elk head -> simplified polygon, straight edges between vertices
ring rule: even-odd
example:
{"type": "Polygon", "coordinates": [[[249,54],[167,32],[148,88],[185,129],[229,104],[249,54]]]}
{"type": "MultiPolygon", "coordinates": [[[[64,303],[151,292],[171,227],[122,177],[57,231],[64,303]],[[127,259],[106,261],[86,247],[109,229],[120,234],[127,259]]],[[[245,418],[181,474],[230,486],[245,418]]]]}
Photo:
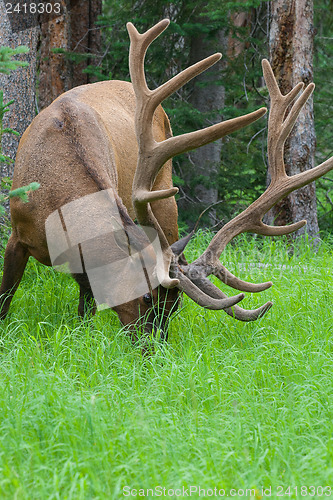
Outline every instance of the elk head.
{"type": "Polygon", "coordinates": [[[253,321],[265,314],[273,304],[269,302],[254,310],[246,310],[237,305],[244,297],[243,293],[228,297],[207,278],[212,274],[224,283],[241,292],[258,292],[268,289],[272,285],[270,281],[258,284],[248,283],[236,277],[223,266],[219,259],[226,245],[236,236],[243,232],[249,232],[271,236],[288,234],[299,229],[306,224],[304,220],[291,225],[274,227],[264,224],[262,220],[265,213],[281,199],[294,190],[308,184],[326,173],[333,168],[333,157],[313,169],[290,177],[286,173],[283,155],[285,142],[302,108],[314,89],[314,84],[309,84],[297,99],[304,85],[300,82],[285,97],[281,94],[268,60],[262,60],[263,72],[271,101],[268,125],[268,157],[271,182],[265,192],[245,210],[220,229],[202,255],[189,265],[182,254],[189,238],[183,239],[170,247],[149,203],[173,196],[178,192],[177,187],[153,192],[152,187],[158,173],[166,161],[174,156],[199,147],[222,137],[251,123],[266,114],[266,108],[262,108],[252,113],[217,124],[201,130],[157,142],[153,135],[153,117],[155,111],[162,101],[194,77],[208,68],[220,59],[221,54],[215,54],[186,69],[161,86],[153,90],[148,89],[145,77],[144,64],[145,53],[149,46],[168,26],[170,20],[163,20],[141,35],[132,24],[128,22],[127,27],[131,41],[129,62],[131,78],[137,101],[135,124],[139,150],[138,162],[133,184],[132,200],[138,222],[144,227],[154,228],[158,235],[163,255],[158,271],[162,290],[168,290],[173,293],[172,300],[177,297],[177,292],[183,292],[201,306],[208,309],[223,310],[229,315],[241,321],[253,321]],[[286,110],[292,104],[291,109],[286,117],[286,110]]]}

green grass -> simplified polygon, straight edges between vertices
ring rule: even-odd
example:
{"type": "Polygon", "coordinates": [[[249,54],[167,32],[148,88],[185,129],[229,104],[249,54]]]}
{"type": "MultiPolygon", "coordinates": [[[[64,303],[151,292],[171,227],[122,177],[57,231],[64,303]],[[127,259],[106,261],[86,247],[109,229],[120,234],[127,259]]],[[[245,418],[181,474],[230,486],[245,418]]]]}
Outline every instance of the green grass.
{"type": "MultiPolygon", "coordinates": [[[[120,326],[116,315],[110,311],[98,312],[93,319],[81,323],[76,317],[78,289],[71,277],[53,272],[31,260],[11,307],[10,314],[0,327],[0,498],[35,499],[123,499],[123,486],[139,489],[160,486],[171,489],[196,485],[202,488],[246,489],[257,488],[255,498],[261,498],[261,487],[272,487],[272,498],[276,498],[277,486],[293,487],[291,498],[301,498],[299,486],[333,485],[333,319],[332,244],[323,243],[316,255],[301,241],[292,255],[286,242],[240,238],[237,246],[229,247],[223,257],[230,270],[244,279],[258,282],[273,279],[274,287],[257,295],[247,294],[242,305],[249,309],[272,299],[275,305],[263,319],[249,324],[238,322],[222,312],[205,311],[185,297],[181,311],[171,322],[169,343],[165,346],[157,344],[156,355],[144,359],[120,326]],[[259,269],[258,262],[267,266],[259,269]]],[[[201,232],[187,253],[190,260],[203,249],[208,236],[201,232]]]]}

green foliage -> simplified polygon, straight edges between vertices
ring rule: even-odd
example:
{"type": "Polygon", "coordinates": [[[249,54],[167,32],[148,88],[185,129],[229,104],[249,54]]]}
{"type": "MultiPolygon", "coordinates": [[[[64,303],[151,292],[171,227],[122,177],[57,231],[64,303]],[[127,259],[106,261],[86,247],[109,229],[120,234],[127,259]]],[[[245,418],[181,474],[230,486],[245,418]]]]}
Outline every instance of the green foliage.
{"type": "MultiPolygon", "coordinates": [[[[0,73],[8,74],[19,67],[23,67],[28,65],[28,63],[23,61],[18,61],[12,60],[12,57],[21,54],[27,53],[30,50],[24,46],[20,46],[12,50],[10,47],[0,47],[0,73]]],[[[14,100],[4,103],[2,90],[0,90],[0,163],[13,163],[14,160],[8,156],[3,154],[2,149],[2,139],[5,133],[19,136],[18,132],[10,128],[3,126],[4,117],[6,113],[10,112],[10,107],[14,102],[14,100]]],[[[10,198],[14,197],[18,197],[24,202],[29,202],[28,194],[33,191],[37,190],[40,186],[37,182],[32,182],[27,186],[23,186],[8,193],[10,194],[0,193],[0,215],[5,215],[5,210],[3,206],[3,203],[10,198]]],[[[11,188],[12,181],[7,177],[1,179],[1,186],[2,190],[7,190],[11,188]]]]}
{"type": "MultiPolygon", "coordinates": [[[[0,163],[12,163],[13,161],[9,156],[2,154],[2,139],[4,134],[8,134],[19,135],[16,131],[10,128],[3,127],[3,120],[6,113],[10,111],[10,106],[14,101],[12,100],[4,104],[3,97],[3,91],[0,91],[0,163]]],[[[2,204],[8,199],[14,197],[18,197],[24,202],[29,202],[28,194],[33,191],[37,190],[41,186],[37,183],[32,181],[28,186],[24,186],[19,188],[12,191],[7,194],[3,193],[4,192],[0,193],[0,215],[5,215],[5,210],[2,204]]],[[[6,190],[10,189],[12,182],[10,178],[6,177],[1,179],[1,189],[6,190]]]]}
{"type": "MultiPolygon", "coordinates": [[[[10,128],[3,126],[4,115],[10,111],[10,106],[14,101],[12,100],[4,104],[3,96],[3,92],[4,91],[0,90],[0,163],[7,164],[15,161],[7,155],[3,154],[2,147],[2,139],[4,134],[8,134],[19,135],[16,131],[10,128]]],[[[4,192],[9,189],[10,189],[12,181],[7,177],[1,179],[0,207],[0,216],[4,216],[6,213],[6,211],[2,204],[8,199],[9,199],[9,195],[4,192]]]]}
{"type": "Polygon", "coordinates": [[[18,197],[19,198],[25,203],[26,203],[30,200],[28,200],[28,195],[29,193],[37,190],[40,186],[40,184],[36,182],[33,182],[29,184],[29,185],[18,188],[10,192],[9,195],[10,198],[14,197],[18,197]]]}
{"type": "Polygon", "coordinates": [[[1,46],[0,49],[0,73],[8,74],[19,67],[23,67],[28,66],[28,63],[24,61],[17,61],[12,59],[14,56],[27,53],[29,52],[29,48],[24,46],[20,46],[13,49],[9,47],[5,47],[1,46]]]}
{"type": "Polygon", "coordinates": [[[72,61],[78,64],[83,61],[91,58],[91,54],[89,53],[80,53],[68,51],[63,48],[54,48],[50,51],[56,54],[61,54],[63,55],[71,61],[72,61]]]}
{"type": "Polygon", "coordinates": [[[3,126],[4,115],[10,111],[10,105],[13,104],[14,100],[10,100],[9,102],[5,103],[4,104],[3,96],[3,92],[4,91],[0,90],[0,163],[8,163],[8,162],[12,163],[14,161],[9,157],[7,156],[2,153],[2,139],[4,134],[8,134],[19,135],[19,133],[12,129],[3,126]]]}
{"type": "MultiPolygon", "coordinates": [[[[30,50],[24,46],[20,46],[14,49],[7,47],[0,47],[0,73],[8,74],[19,67],[23,67],[28,65],[28,63],[23,61],[18,61],[11,59],[15,56],[21,54],[26,53],[30,50]]],[[[14,100],[4,103],[3,96],[3,92],[4,91],[0,90],[0,163],[11,163],[14,161],[9,157],[2,153],[2,139],[4,134],[8,134],[19,135],[19,133],[13,129],[3,126],[4,117],[6,113],[10,112],[10,106],[13,104],[14,100]]]]}
{"type": "MultiPolygon", "coordinates": [[[[0,396],[0,494],[1,498],[38,499],[123,499],[123,487],[150,488],[160,485],[174,489],[198,484],[203,488],[256,488],[259,500],[262,485],[275,491],[277,486],[333,485],[332,419],[333,407],[333,351],[331,309],[333,294],[333,281],[326,278],[332,266],[332,244],[323,244],[315,255],[302,239],[291,257],[288,245],[281,241],[240,238],[223,256],[224,263],[241,278],[258,282],[273,278],[274,287],[259,294],[246,294],[244,307],[255,307],[272,298],[274,306],[262,319],[252,323],[238,322],[221,311],[207,311],[186,298],[178,315],[172,319],[168,345],[156,344],[156,355],[142,359],[140,348],[132,344],[129,335],[122,329],[115,314],[106,310],[85,321],[76,317],[78,287],[69,276],[58,274],[30,260],[24,279],[14,297],[9,317],[1,323],[0,396]]],[[[187,253],[188,259],[200,255],[211,235],[201,232],[191,243],[187,253]]],[[[302,498],[293,491],[289,498],[302,498]]]]}
{"type": "MultiPolygon", "coordinates": [[[[14,197],[18,197],[22,202],[27,203],[29,200],[28,195],[32,192],[40,188],[40,184],[36,182],[33,182],[28,185],[21,187],[9,192],[7,196],[6,194],[0,192],[0,215],[5,215],[5,210],[2,205],[6,200],[14,197]]],[[[7,189],[11,184],[10,179],[5,177],[5,181],[1,180],[1,187],[7,189]]]]}
{"type": "MultiPolygon", "coordinates": [[[[324,161],[333,155],[332,138],[333,94],[332,82],[333,74],[333,40],[332,36],[333,14],[333,3],[329,0],[316,0],[314,4],[315,22],[316,32],[314,40],[315,44],[314,65],[314,79],[316,84],[316,88],[314,94],[314,104],[315,122],[317,141],[317,147],[316,160],[318,164],[324,161]]],[[[333,225],[333,202],[332,198],[333,178],[333,173],[331,172],[316,182],[317,189],[318,211],[318,218],[320,223],[320,227],[326,231],[332,231],[333,225]]]]}

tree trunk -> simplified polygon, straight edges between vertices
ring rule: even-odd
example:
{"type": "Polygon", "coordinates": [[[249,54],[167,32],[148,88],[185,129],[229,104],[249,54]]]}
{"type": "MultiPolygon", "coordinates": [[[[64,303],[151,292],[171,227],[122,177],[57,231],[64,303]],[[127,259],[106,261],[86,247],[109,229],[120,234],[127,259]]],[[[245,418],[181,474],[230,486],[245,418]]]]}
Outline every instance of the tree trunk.
{"type": "MultiPolygon", "coordinates": [[[[222,140],[219,140],[188,153],[188,156],[191,166],[185,173],[185,180],[189,185],[189,181],[195,177],[199,177],[199,180],[190,196],[195,199],[195,208],[185,200],[181,200],[180,205],[184,210],[189,209],[197,215],[203,210],[209,206],[217,202],[218,198],[217,175],[221,161],[222,140]]],[[[215,123],[219,123],[222,119],[222,110],[224,106],[224,88],[221,84],[222,62],[218,63],[195,79],[189,100],[193,107],[208,117],[205,121],[204,126],[208,126],[215,123]]],[[[215,52],[222,51],[225,45],[225,37],[221,30],[216,33],[212,34],[201,33],[192,37],[190,51],[190,59],[189,64],[193,64],[215,52]]],[[[209,212],[210,224],[216,224],[216,213],[213,207],[209,212]]],[[[183,191],[188,192],[188,188],[186,185],[183,191]]]]}
{"type": "Polygon", "coordinates": [[[41,18],[42,26],[41,58],[40,67],[39,99],[41,110],[47,106],[62,93],[76,86],[86,84],[92,81],[89,75],[83,71],[99,53],[101,40],[100,31],[96,26],[97,16],[101,14],[102,4],[101,0],[66,0],[60,0],[62,15],[43,23],[43,17],[41,18]],[[56,48],[61,48],[68,52],[80,54],[91,54],[91,58],[85,58],[80,61],[75,61],[64,54],[51,52],[56,48]]]}
{"type": "Polygon", "coordinates": [[[41,15],[41,37],[40,60],[39,91],[39,103],[40,109],[44,109],[58,96],[71,88],[71,79],[69,61],[63,54],[51,52],[55,48],[60,48],[65,50],[69,50],[70,26],[68,21],[69,13],[66,0],[60,0],[62,15],[52,18],[45,22],[45,17],[41,15]]]}
{"type": "Polygon", "coordinates": [[[91,58],[84,60],[81,64],[74,67],[72,85],[73,87],[89,83],[93,81],[90,75],[82,72],[96,57],[100,55],[101,41],[101,35],[100,28],[96,24],[98,17],[102,12],[102,0],[84,0],[79,2],[71,0],[73,4],[70,11],[71,25],[71,50],[74,52],[91,54],[91,58]]]}
{"type": "MultiPolygon", "coordinates": [[[[313,40],[314,36],[313,19],[313,0],[276,0],[271,2],[271,17],[269,46],[271,64],[281,90],[282,94],[286,94],[300,81],[307,85],[313,80],[313,40]]],[[[287,175],[294,175],[314,167],[314,157],[316,142],[314,127],[313,104],[311,97],[304,107],[285,145],[285,160],[287,175]]],[[[313,183],[296,191],[273,207],[267,217],[267,221],[276,225],[288,224],[303,219],[307,220],[306,230],[310,237],[317,239],[319,230],[317,218],[317,213],[315,183],[313,183]]],[[[305,233],[303,228],[296,233],[296,235],[305,233]]]]}
{"type": "MultiPolygon", "coordinates": [[[[250,28],[252,21],[252,13],[249,11],[243,12],[234,12],[230,14],[230,20],[232,25],[236,28],[250,28]]],[[[228,55],[228,59],[235,59],[243,53],[246,48],[246,43],[238,38],[230,36],[228,39],[228,49],[227,51],[228,55]]]]}
{"type": "MultiPolygon", "coordinates": [[[[0,45],[14,48],[18,46],[24,45],[30,48],[29,53],[21,56],[17,56],[28,62],[29,66],[16,69],[8,75],[0,74],[0,89],[4,91],[4,101],[7,102],[12,99],[16,101],[10,106],[10,112],[5,114],[4,126],[9,127],[19,132],[20,136],[5,134],[3,138],[3,152],[14,160],[20,138],[36,114],[35,99],[37,57],[37,49],[39,37],[39,28],[35,22],[33,27],[17,32],[13,32],[6,13],[4,2],[0,1],[0,45]]],[[[1,177],[12,177],[13,173],[13,164],[6,164],[0,163],[1,173],[1,177]]]]}

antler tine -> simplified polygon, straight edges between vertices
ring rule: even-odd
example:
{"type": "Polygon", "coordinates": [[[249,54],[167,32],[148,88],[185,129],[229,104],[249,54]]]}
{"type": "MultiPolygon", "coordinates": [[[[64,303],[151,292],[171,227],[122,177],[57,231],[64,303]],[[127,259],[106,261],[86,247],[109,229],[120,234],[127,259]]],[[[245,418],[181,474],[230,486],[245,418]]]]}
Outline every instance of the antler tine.
{"type": "Polygon", "coordinates": [[[213,125],[200,130],[169,138],[161,143],[161,151],[163,155],[163,158],[167,159],[171,157],[197,148],[214,141],[242,128],[252,123],[262,117],[267,112],[266,108],[260,108],[254,112],[213,125]]]}
{"type": "MultiPolygon", "coordinates": [[[[194,282],[197,280],[204,279],[210,275],[214,275],[224,283],[233,288],[240,291],[251,292],[260,292],[272,287],[272,281],[255,284],[241,280],[235,276],[223,266],[219,260],[215,259],[211,259],[211,261],[207,263],[205,267],[203,268],[202,264],[196,265],[197,261],[191,264],[182,265],[182,271],[190,280],[194,282]]],[[[173,272],[173,267],[170,271],[173,272]]]]}
{"type": "Polygon", "coordinates": [[[244,298],[244,294],[242,293],[235,296],[231,297],[224,296],[223,298],[219,297],[215,298],[209,295],[198,286],[184,274],[180,271],[176,274],[180,282],[178,288],[183,291],[193,300],[199,305],[205,308],[213,310],[219,310],[226,309],[233,306],[239,302],[244,298]]]}
{"type": "Polygon", "coordinates": [[[146,81],[144,71],[144,66],[143,64],[146,52],[150,44],[169,26],[170,22],[168,19],[164,19],[155,25],[143,34],[140,34],[132,23],[128,22],[126,26],[130,39],[131,43],[129,57],[129,61],[130,73],[134,64],[136,73],[135,85],[132,78],[134,90],[138,87],[142,92],[142,89],[149,92],[146,81]],[[138,61],[139,65],[136,65],[136,61],[138,61]]]}
{"type": "MultiPolygon", "coordinates": [[[[232,317],[240,321],[247,322],[254,321],[263,316],[273,305],[271,301],[270,301],[256,309],[250,310],[244,309],[237,305],[232,306],[224,309],[227,314],[232,317]]],[[[226,294],[225,294],[218,288],[206,278],[202,279],[194,280],[195,285],[212,298],[222,300],[227,298],[226,294]]]]}
{"type": "Polygon", "coordinates": [[[269,115],[268,132],[268,162],[271,179],[271,183],[280,182],[281,177],[286,177],[284,158],[284,144],[294,125],[299,114],[305,103],[312,93],[314,89],[314,84],[310,84],[294,103],[286,119],[285,114],[288,107],[304,87],[303,83],[297,84],[287,95],[283,96],[279,89],[271,67],[267,59],[262,60],[263,73],[269,93],[271,101],[271,107],[269,115]]]}
{"type": "Polygon", "coordinates": [[[216,53],[190,66],[176,75],[156,89],[152,93],[155,102],[156,99],[156,106],[164,101],[168,97],[178,90],[192,79],[208,69],[216,63],[221,59],[222,55],[221,53],[216,53]]]}
{"type": "MultiPolygon", "coordinates": [[[[240,214],[220,229],[202,255],[191,264],[186,267],[185,271],[188,276],[197,273],[203,280],[212,273],[223,282],[239,290],[256,292],[269,287],[271,283],[253,284],[244,282],[236,278],[224,268],[218,259],[226,246],[234,237],[243,232],[251,232],[271,236],[288,234],[299,229],[307,223],[303,220],[288,226],[270,226],[263,223],[262,219],[265,213],[280,200],[296,189],[308,184],[333,169],[333,156],[317,167],[293,176],[287,176],[285,168],[283,150],[285,142],[303,106],[314,90],[314,84],[309,84],[292,106],[290,111],[285,119],[285,114],[288,107],[295,99],[304,85],[301,83],[295,86],[287,95],[283,96],[280,91],[269,62],[263,59],[262,65],[265,79],[271,100],[271,104],[268,123],[268,157],[271,176],[271,182],[267,189],[259,198],[240,214]]],[[[209,286],[210,292],[214,298],[221,297],[219,289],[215,287],[216,292],[212,292],[214,284],[205,286],[204,291],[209,286]]],[[[235,312],[236,305],[232,311],[235,312]]]]}
{"type": "Polygon", "coordinates": [[[273,283],[271,281],[257,284],[250,283],[242,280],[232,274],[229,270],[224,267],[220,261],[218,261],[217,265],[212,274],[213,274],[223,282],[229,286],[237,290],[248,292],[260,292],[265,290],[271,287],[273,283]]]}
{"type": "Polygon", "coordinates": [[[312,83],[310,83],[303,92],[293,105],[287,117],[284,122],[284,124],[279,140],[283,145],[285,141],[289,135],[296,121],[301,110],[306,102],[313,92],[315,85],[312,83]]]}

